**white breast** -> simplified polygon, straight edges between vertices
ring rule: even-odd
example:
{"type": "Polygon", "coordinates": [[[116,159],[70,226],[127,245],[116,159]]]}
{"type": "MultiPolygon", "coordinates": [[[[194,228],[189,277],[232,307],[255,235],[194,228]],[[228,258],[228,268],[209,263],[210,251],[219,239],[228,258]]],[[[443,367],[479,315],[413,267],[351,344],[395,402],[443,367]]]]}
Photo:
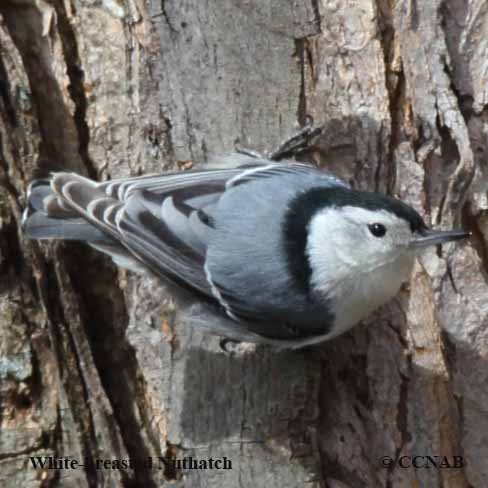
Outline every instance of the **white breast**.
{"type": "Polygon", "coordinates": [[[376,309],[387,302],[397,294],[403,282],[407,281],[412,269],[414,259],[413,255],[406,255],[398,260],[368,273],[351,275],[350,279],[344,280],[336,289],[333,294],[335,322],[334,333],[331,338],[344,332],[372,313],[376,309]]]}

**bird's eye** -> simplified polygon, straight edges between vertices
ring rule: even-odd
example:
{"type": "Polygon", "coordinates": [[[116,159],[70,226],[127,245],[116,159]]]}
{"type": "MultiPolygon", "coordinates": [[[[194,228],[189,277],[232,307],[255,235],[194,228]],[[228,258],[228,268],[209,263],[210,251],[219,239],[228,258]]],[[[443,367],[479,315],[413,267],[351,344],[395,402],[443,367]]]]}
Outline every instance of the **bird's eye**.
{"type": "Polygon", "coordinates": [[[373,236],[378,237],[383,237],[386,233],[386,228],[383,224],[377,223],[373,223],[368,225],[368,227],[373,236]]]}

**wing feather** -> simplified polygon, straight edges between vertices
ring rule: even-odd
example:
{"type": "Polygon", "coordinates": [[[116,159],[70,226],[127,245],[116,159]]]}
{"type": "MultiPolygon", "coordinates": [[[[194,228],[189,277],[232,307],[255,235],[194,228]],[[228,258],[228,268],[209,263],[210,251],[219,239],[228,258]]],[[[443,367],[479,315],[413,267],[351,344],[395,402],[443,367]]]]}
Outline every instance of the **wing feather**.
{"type": "Polygon", "coordinates": [[[53,207],[65,209],[88,222],[113,240],[102,245],[95,243],[97,248],[111,255],[115,262],[132,269],[148,269],[185,289],[195,293],[223,307],[231,318],[255,319],[257,313],[243,300],[213,281],[205,265],[209,236],[213,231],[215,210],[223,194],[231,188],[257,179],[280,175],[297,175],[310,174],[318,178],[325,178],[333,185],[347,185],[332,175],[328,175],[307,164],[292,162],[273,163],[240,156],[237,161],[246,163],[246,167],[209,169],[162,175],[151,175],[133,178],[124,178],[97,183],[75,174],[55,173],[50,185],[55,195],[53,207]]]}

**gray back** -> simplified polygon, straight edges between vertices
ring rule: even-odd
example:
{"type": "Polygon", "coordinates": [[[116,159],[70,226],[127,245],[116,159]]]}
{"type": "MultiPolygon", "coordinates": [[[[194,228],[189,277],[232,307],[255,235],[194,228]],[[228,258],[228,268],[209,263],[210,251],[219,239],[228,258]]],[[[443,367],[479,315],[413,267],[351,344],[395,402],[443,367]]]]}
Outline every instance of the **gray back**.
{"type": "Polygon", "coordinates": [[[283,228],[284,218],[290,201],[301,192],[313,187],[326,187],[337,186],[338,181],[322,173],[318,174],[297,174],[261,179],[227,190],[220,200],[214,213],[215,227],[209,238],[207,253],[207,265],[214,283],[233,312],[242,318],[254,321],[276,321],[294,323],[298,322],[310,329],[321,329],[331,319],[330,312],[324,303],[317,302],[307,295],[295,281],[288,268],[283,236],[283,228]]]}

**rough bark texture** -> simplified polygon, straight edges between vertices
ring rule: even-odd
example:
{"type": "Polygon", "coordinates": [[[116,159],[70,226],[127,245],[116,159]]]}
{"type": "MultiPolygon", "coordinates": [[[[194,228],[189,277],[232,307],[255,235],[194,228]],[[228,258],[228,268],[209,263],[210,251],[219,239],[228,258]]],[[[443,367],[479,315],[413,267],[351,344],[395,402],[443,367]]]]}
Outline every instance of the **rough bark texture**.
{"type": "Polygon", "coordinates": [[[488,4],[483,0],[349,0],[245,0],[236,2],[200,0],[1,0],[0,15],[0,485],[7,487],[163,486],[318,487],[488,487],[488,210],[486,164],[488,153],[488,4]],[[63,167],[101,179],[206,164],[214,155],[232,151],[236,142],[260,150],[272,147],[306,121],[307,114],[327,128],[310,157],[360,188],[389,191],[413,205],[435,226],[466,225],[475,234],[469,245],[432,249],[419,260],[410,284],[397,298],[352,332],[313,350],[277,354],[266,348],[224,355],[217,340],[180,326],[174,303],[157,280],[116,270],[106,258],[78,244],[41,244],[25,241],[19,228],[27,182],[35,175],[63,167]],[[143,460],[150,457],[230,458],[233,469],[224,471],[134,468],[123,470],[81,468],[74,470],[33,469],[28,458],[34,455],[143,460]],[[397,461],[404,455],[464,456],[464,467],[453,469],[382,467],[383,455],[397,461]]]}

